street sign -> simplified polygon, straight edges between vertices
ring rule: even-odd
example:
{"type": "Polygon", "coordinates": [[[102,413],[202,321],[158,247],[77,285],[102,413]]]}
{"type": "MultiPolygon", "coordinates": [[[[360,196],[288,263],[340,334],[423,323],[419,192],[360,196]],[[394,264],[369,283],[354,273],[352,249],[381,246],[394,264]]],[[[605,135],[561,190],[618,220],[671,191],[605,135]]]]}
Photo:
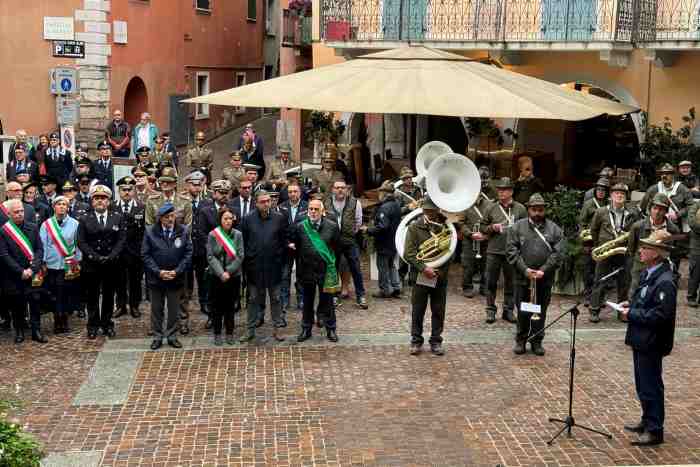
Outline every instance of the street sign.
{"type": "Polygon", "coordinates": [[[79,100],[74,97],[70,97],[58,96],[56,99],[56,117],[57,123],[61,126],[71,126],[79,124],[79,100]]]}
{"type": "Polygon", "coordinates": [[[85,58],[85,42],[81,41],[74,41],[58,40],[53,42],[53,56],[56,57],[83,58],[85,58]]]}
{"type": "Polygon", "coordinates": [[[53,94],[66,94],[70,95],[79,93],[78,77],[78,73],[77,69],[68,67],[58,67],[50,69],[50,92],[53,94]]]}

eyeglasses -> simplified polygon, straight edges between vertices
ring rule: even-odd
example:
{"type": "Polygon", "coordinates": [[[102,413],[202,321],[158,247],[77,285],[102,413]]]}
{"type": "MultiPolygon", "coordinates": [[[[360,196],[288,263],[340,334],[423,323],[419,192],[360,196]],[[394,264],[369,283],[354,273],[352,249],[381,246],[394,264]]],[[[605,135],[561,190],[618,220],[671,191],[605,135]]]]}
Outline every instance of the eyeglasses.
{"type": "Polygon", "coordinates": [[[308,207],[308,211],[319,211],[322,209],[313,207],[308,207]]]}
{"type": "Polygon", "coordinates": [[[252,188],[251,186],[241,186],[240,189],[243,190],[248,190],[252,188]]]}

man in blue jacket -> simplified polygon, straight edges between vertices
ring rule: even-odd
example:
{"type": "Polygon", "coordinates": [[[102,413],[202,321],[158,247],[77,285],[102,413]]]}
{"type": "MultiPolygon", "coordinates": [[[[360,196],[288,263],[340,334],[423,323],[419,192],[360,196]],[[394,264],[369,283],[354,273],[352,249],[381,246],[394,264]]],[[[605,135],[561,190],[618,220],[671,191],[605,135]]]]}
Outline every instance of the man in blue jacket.
{"type": "Polygon", "coordinates": [[[625,341],[633,350],[635,384],[642,411],[641,421],[637,425],[623,427],[628,431],[640,434],[640,438],[630,444],[638,446],[651,446],[663,443],[664,407],[664,385],[662,377],[662,358],[669,355],[673,347],[675,327],[677,293],[672,270],[668,260],[672,248],[667,242],[670,236],[666,231],[660,230],[651,233],[649,237],[640,240],[639,255],[646,268],[641,275],[640,282],[632,298],[631,304],[623,303],[622,317],[629,321],[625,341]]]}

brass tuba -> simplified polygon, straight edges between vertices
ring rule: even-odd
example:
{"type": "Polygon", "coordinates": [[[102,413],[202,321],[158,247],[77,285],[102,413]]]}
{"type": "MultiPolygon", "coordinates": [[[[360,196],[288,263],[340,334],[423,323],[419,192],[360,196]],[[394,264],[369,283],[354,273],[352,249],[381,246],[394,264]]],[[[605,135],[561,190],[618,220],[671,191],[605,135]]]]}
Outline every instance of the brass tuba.
{"type": "Polygon", "coordinates": [[[627,253],[627,244],[630,233],[626,231],[625,233],[611,240],[600,245],[592,250],[591,255],[592,259],[596,262],[603,261],[613,256],[627,253]]]}

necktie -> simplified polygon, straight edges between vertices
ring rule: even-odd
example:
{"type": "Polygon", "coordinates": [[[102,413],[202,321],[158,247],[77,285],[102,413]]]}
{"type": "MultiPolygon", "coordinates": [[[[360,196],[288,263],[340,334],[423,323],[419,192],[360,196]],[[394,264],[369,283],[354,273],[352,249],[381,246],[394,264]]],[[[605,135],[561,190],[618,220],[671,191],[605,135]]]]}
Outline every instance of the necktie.
{"type": "Polygon", "coordinates": [[[128,214],[129,212],[129,207],[128,203],[124,203],[123,206],[123,210],[124,214],[128,214]]]}
{"type": "Polygon", "coordinates": [[[105,229],[105,217],[102,213],[100,216],[99,214],[99,221],[101,228],[105,229]]]}
{"type": "Polygon", "coordinates": [[[243,216],[247,215],[248,211],[248,200],[244,200],[244,203],[243,216]]]}

